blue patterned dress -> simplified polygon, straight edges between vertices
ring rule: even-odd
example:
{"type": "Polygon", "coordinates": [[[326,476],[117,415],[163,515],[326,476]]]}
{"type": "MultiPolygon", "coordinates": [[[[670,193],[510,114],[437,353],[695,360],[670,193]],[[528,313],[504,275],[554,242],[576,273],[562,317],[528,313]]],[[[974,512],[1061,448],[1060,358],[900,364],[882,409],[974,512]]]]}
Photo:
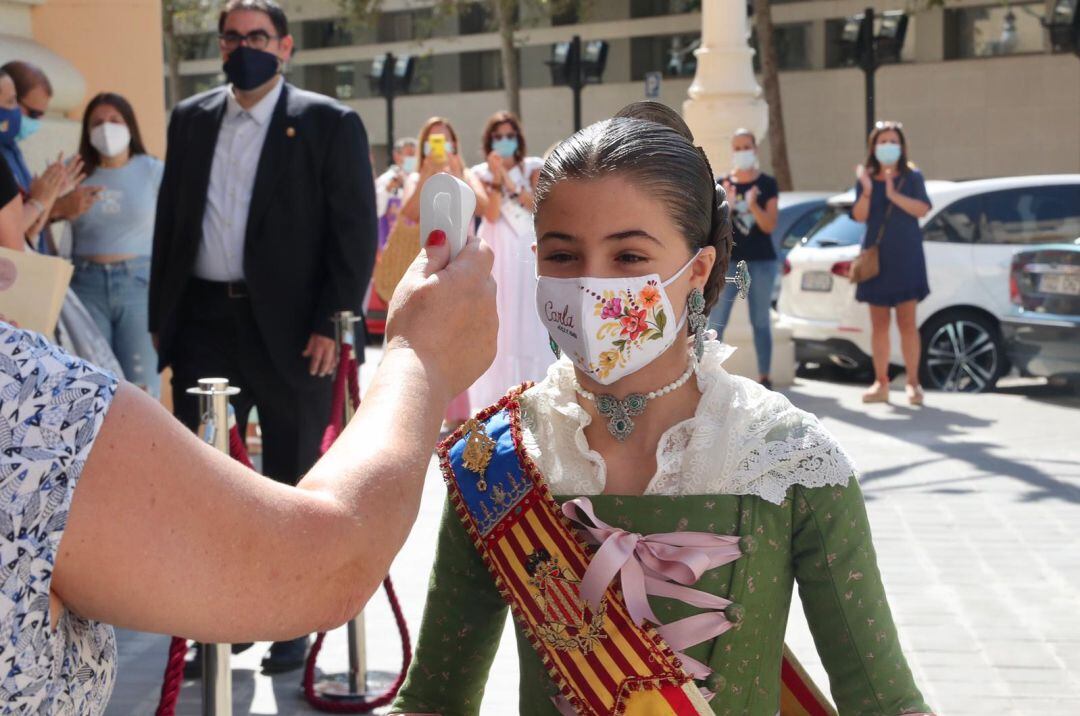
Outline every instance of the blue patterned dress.
{"type": "Polygon", "coordinates": [[[49,606],[50,585],[55,558],[65,527],[73,493],[117,387],[116,378],[48,344],[40,335],[22,331],[0,322],[0,572],[0,710],[4,713],[63,715],[103,714],[115,680],[116,645],[112,628],[65,612],[60,617],[55,632],[50,629],[49,606]]]}

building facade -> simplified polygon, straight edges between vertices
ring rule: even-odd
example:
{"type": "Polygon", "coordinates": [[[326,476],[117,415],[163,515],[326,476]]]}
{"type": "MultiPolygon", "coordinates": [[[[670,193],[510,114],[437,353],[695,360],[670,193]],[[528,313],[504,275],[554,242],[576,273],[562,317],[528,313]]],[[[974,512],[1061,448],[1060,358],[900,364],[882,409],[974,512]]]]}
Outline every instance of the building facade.
{"type": "MultiPolygon", "coordinates": [[[[861,71],[843,65],[839,42],[845,19],[871,4],[875,9],[912,11],[901,63],[884,66],[877,74],[877,117],[903,121],[914,159],[931,178],[965,178],[1015,174],[1080,171],[1080,57],[1052,51],[1041,21],[1049,11],[1046,1],[947,0],[943,7],[913,10],[905,0],[791,0],[773,5],[788,144],[796,189],[838,189],[851,185],[855,165],[865,158],[864,80],[861,71]]],[[[506,105],[497,35],[485,3],[459,3],[457,12],[446,12],[420,0],[385,0],[377,20],[358,28],[343,19],[337,0],[285,0],[298,50],[287,75],[298,86],[339,98],[358,110],[368,128],[380,165],[385,159],[386,107],[369,80],[373,59],[387,53],[416,56],[416,73],[408,93],[395,103],[395,136],[413,135],[430,115],[444,115],[456,126],[467,161],[481,161],[480,133],[487,116],[506,105]]],[[[549,65],[553,44],[578,34],[585,40],[607,40],[609,49],[603,83],[588,86],[583,93],[583,123],[609,117],[626,103],[645,97],[645,76],[653,71],[663,73],[658,99],[680,109],[696,68],[693,53],[701,33],[700,3],[717,0],[594,0],[584,14],[530,19],[524,2],[517,32],[523,116],[531,153],[538,154],[573,131],[571,90],[553,84],[549,65]]],[[[215,29],[208,24],[187,43],[180,94],[187,96],[221,82],[215,29]]],[[[768,167],[767,143],[762,154],[768,167]]]]}
{"type": "Polygon", "coordinates": [[[161,75],[157,68],[162,46],[160,0],[0,0],[0,65],[12,60],[30,61],[40,66],[50,78],[54,95],[41,130],[23,144],[23,150],[32,171],[38,172],[61,152],[66,156],[77,151],[82,111],[90,98],[102,91],[117,92],[127,97],[135,109],[144,141],[151,153],[163,157],[165,138],[165,109],[161,75]]]}

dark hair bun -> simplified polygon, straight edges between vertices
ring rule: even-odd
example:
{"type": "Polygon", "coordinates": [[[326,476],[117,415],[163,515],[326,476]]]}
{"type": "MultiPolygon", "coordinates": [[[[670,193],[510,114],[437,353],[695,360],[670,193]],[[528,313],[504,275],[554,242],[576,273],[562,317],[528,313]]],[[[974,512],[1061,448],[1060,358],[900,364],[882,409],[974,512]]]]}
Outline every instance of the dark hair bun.
{"type": "Polygon", "coordinates": [[[694,145],[694,136],[682,117],[674,110],[665,104],[653,101],[638,101],[626,106],[614,116],[619,117],[649,121],[673,129],[694,145]]]}

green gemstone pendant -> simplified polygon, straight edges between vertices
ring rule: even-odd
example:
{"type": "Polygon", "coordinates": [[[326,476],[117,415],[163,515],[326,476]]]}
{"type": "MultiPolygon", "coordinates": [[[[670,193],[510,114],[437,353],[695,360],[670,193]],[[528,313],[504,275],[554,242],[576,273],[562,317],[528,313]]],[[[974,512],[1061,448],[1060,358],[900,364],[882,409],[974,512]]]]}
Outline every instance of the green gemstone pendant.
{"type": "Polygon", "coordinates": [[[634,393],[621,400],[609,394],[596,395],[596,403],[599,413],[608,418],[608,429],[612,436],[622,443],[631,435],[635,427],[632,417],[642,414],[649,400],[644,394],[634,393]]]}

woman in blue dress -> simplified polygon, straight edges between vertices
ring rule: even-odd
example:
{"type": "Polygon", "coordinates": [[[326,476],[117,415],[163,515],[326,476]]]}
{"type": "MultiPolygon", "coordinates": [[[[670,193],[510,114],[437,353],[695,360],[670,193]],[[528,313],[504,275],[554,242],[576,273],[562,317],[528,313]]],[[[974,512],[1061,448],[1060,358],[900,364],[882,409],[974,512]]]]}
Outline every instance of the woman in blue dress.
{"type": "Polygon", "coordinates": [[[877,122],[868,139],[869,153],[866,163],[857,168],[856,200],[851,212],[854,220],[868,224],[862,248],[879,245],[880,271],[878,275],[859,284],[856,290],[856,300],[869,304],[872,330],[872,358],[875,375],[874,383],[862,396],[863,402],[888,402],[889,396],[890,320],[894,308],[906,371],[906,392],[910,405],[923,404],[923,392],[919,382],[920,338],[916,322],[916,305],[930,293],[922,243],[923,237],[918,221],[932,209],[922,174],[909,162],[906,140],[899,122],[877,122]]]}

